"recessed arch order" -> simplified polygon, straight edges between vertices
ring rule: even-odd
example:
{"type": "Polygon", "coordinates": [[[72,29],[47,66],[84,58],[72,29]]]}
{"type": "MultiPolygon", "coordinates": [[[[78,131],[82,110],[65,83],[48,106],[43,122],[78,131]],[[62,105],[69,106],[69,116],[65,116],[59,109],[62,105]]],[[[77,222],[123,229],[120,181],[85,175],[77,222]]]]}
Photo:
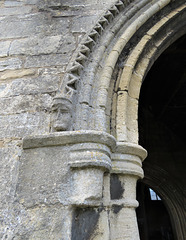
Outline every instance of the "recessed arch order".
{"type": "MultiPolygon", "coordinates": [[[[116,239],[115,234],[120,235],[120,239],[139,239],[135,210],[138,205],[136,198],[136,183],[138,179],[143,177],[142,162],[146,155],[145,149],[138,145],[138,103],[140,91],[142,83],[151,67],[155,61],[163,52],[167,48],[175,41],[186,33],[186,0],[119,0],[100,18],[94,27],[85,37],[79,45],[70,62],[67,68],[67,72],[64,77],[60,92],[66,94],[73,104],[73,126],[72,130],[75,130],[75,135],[80,135],[84,134],[84,130],[95,130],[86,132],[86,141],[94,144],[92,148],[84,149],[83,143],[79,146],[86,152],[88,161],[83,159],[83,164],[91,164],[89,168],[100,163],[94,159],[99,160],[99,156],[106,153],[107,165],[111,174],[116,174],[125,187],[125,192],[121,199],[113,199],[108,196],[109,207],[119,203],[122,210],[117,215],[117,221],[113,220],[110,229],[110,239],[116,239]],[[107,153],[103,144],[106,140],[108,136],[105,132],[110,133],[109,138],[117,142],[113,149],[107,153]],[[100,136],[101,142],[103,146],[98,145],[100,155],[96,154],[88,155],[91,151],[95,152],[94,136],[100,136]],[[126,220],[124,223],[123,219],[130,219],[130,225],[126,220]]],[[[172,207],[171,202],[168,206],[172,207]]]]}
{"type": "MultiPolygon", "coordinates": [[[[138,126],[137,122],[138,114],[138,102],[141,85],[147,73],[154,62],[166,48],[180,37],[186,33],[186,4],[184,0],[176,1],[165,0],[155,1],[149,1],[128,1],[122,9],[116,13],[109,10],[113,17],[107,18],[107,25],[95,40],[86,61],[79,74],[79,80],[77,86],[75,118],[75,130],[90,129],[111,132],[111,128],[114,129],[113,134],[120,143],[125,141],[138,144],[138,126]],[[113,73],[117,63],[121,57],[126,56],[122,63],[121,71],[112,84],[113,73]]],[[[118,4],[127,1],[119,1],[116,5],[119,10],[118,4]]]]}
{"type": "Polygon", "coordinates": [[[172,224],[173,229],[176,239],[185,239],[186,232],[185,227],[185,212],[183,209],[184,203],[184,199],[182,196],[182,190],[178,184],[170,179],[170,175],[163,169],[157,166],[150,164],[150,165],[145,171],[145,177],[142,181],[146,184],[154,189],[163,200],[166,207],[169,213],[172,224]],[[167,183],[171,182],[171,184],[167,183]]]}

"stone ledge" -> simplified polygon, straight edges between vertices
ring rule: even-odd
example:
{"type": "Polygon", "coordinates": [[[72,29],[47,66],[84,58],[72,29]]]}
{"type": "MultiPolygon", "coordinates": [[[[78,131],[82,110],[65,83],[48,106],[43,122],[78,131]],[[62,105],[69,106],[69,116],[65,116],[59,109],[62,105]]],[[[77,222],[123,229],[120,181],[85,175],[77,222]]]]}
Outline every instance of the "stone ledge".
{"type": "Polygon", "coordinates": [[[115,138],[111,135],[105,132],[90,130],[84,130],[80,131],[69,131],[53,133],[47,135],[29,136],[24,138],[23,141],[23,149],[36,148],[54,146],[58,146],[71,144],[84,143],[90,142],[91,143],[97,143],[104,144],[111,148],[112,151],[115,151],[116,143],[116,142],[115,138]]]}
{"type": "Polygon", "coordinates": [[[105,171],[105,169],[107,170],[109,169],[110,171],[111,167],[111,163],[110,165],[109,160],[108,162],[104,161],[100,161],[96,159],[94,159],[91,161],[92,160],[86,161],[77,160],[76,162],[70,162],[69,164],[72,169],[76,169],[78,168],[82,169],[87,168],[97,168],[102,169],[102,167],[105,171]]]}
{"type": "Polygon", "coordinates": [[[132,170],[134,169],[130,170],[126,169],[126,171],[123,167],[123,170],[120,165],[118,166],[114,166],[116,165],[112,166],[112,173],[116,174],[129,175],[136,176],[137,178],[141,178],[141,180],[144,176],[144,173],[141,167],[141,170],[140,168],[135,170],[136,169],[132,170]]]}
{"type": "Polygon", "coordinates": [[[129,154],[134,155],[140,157],[141,160],[143,161],[147,156],[147,151],[141,146],[137,144],[126,142],[117,142],[116,153],[125,154],[129,154]]]}
{"type": "Polygon", "coordinates": [[[137,208],[139,205],[138,201],[133,199],[126,199],[128,200],[124,199],[120,199],[122,200],[111,200],[110,203],[110,207],[115,206],[119,206],[125,208],[137,208]]]}

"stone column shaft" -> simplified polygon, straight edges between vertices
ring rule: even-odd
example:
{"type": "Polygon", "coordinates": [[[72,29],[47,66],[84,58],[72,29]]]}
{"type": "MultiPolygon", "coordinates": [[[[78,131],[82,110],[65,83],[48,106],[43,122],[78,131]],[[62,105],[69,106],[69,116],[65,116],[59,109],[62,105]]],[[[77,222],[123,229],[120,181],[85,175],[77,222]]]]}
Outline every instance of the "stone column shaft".
{"type": "MultiPolygon", "coordinates": [[[[114,137],[106,133],[95,131],[90,131],[73,131],[59,132],[46,135],[34,136],[28,137],[23,140],[23,153],[20,162],[20,169],[17,189],[16,194],[17,200],[30,215],[31,220],[36,215],[40,216],[34,224],[33,231],[30,239],[60,239],[61,237],[65,240],[73,239],[89,239],[95,236],[99,239],[103,239],[107,240],[108,230],[105,234],[105,219],[108,223],[107,213],[102,206],[103,204],[103,189],[104,173],[110,171],[111,167],[111,152],[115,150],[116,142],[114,137]],[[45,226],[44,230],[41,226],[45,226]]],[[[32,225],[32,221],[30,220],[28,224],[32,225]]]]}
{"type": "Polygon", "coordinates": [[[139,236],[136,215],[135,209],[138,205],[136,198],[136,184],[138,179],[143,177],[142,161],[146,156],[146,151],[141,146],[129,143],[118,143],[116,152],[112,156],[112,163],[111,184],[111,208],[112,210],[110,216],[111,227],[110,231],[111,236],[111,240],[138,240],[139,236]],[[112,181],[115,181],[115,184],[119,186],[118,191],[120,191],[120,194],[115,193],[113,196],[112,192],[114,191],[113,183],[112,181]],[[115,180],[113,180],[113,175],[114,177],[115,180]]]}

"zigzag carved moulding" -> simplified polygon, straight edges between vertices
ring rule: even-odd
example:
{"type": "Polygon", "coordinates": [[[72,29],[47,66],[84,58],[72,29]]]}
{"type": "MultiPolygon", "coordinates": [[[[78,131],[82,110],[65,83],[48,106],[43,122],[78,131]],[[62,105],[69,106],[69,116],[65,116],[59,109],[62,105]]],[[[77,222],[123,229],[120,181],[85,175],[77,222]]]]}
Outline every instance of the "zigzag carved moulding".
{"type": "Polygon", "coordinates": [[[80,45],[75,54],[76,54],[75,60],[73,61],[71,65],[67,67],[67,72],[64,78],[65,85],[64,89],[61,89],[62,94],[63,94],[68,98],[72,98],[73,94],[76,92],[77,84],[80,79],[80,75],[83,69],[85,64],[88,59],[91,52],[92,52],[93,48],[99,40],[104,31],[108,26],[118,15],[124,8],[132,2],[135,0],[119,0],[108,10],[106,12],[98,21],[89,34],[87,35],[86,36],[84,40],[80,45]]]}

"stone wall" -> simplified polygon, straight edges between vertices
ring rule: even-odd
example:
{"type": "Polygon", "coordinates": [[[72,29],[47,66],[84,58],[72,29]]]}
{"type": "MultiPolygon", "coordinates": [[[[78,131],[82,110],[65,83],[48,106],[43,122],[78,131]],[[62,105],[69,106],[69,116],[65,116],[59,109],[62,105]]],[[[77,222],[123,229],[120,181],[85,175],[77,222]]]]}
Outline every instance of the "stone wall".
{"type": "Polygon", "coordinates": [[[138,205],[136,198],[136,183],[138,179],[143,177],[142,162],[146,156],[146,150],[138,145],[138,102],[141,85],[148,71],[154,62],[165,49],[170,44],[185,33],[186,5],[184,0],[108,0],[51,0],[1,0],[0,6],[0,117],[0,239],[29,240],[49,239],[74,240],[89,239],[100,240],[132,240],[139,240],[139,236],[135,210],[138,205]],[[62,114],[63,118],[57,119],[58,114],[62,114]]]}
{"type": "MultiPolygon", "coordinates": [[[[61,84],[67,66],[74,52],[82,38],[91,28],[99,17],[115,0],[104,1],[96,0],[97,1],[89,0],[85,1],[81,0],[76,1],[44,0],[1,0],[0,5],[0,108],[0,194],[0,239],[23,239],[16,236],[21,226],[22,232],[29,231],[25,225],[26,231],[21,223],[29,219],[25,214],[25,210],[20,208],[19,204],[15,204],[15,193],[20,163],[20,158],[22,150],[22,138],[29,135],[50,133],[50,111],[52,99],[61,84]]],[[[37,239],[36,235],[33,239],[37,239]]]]}

